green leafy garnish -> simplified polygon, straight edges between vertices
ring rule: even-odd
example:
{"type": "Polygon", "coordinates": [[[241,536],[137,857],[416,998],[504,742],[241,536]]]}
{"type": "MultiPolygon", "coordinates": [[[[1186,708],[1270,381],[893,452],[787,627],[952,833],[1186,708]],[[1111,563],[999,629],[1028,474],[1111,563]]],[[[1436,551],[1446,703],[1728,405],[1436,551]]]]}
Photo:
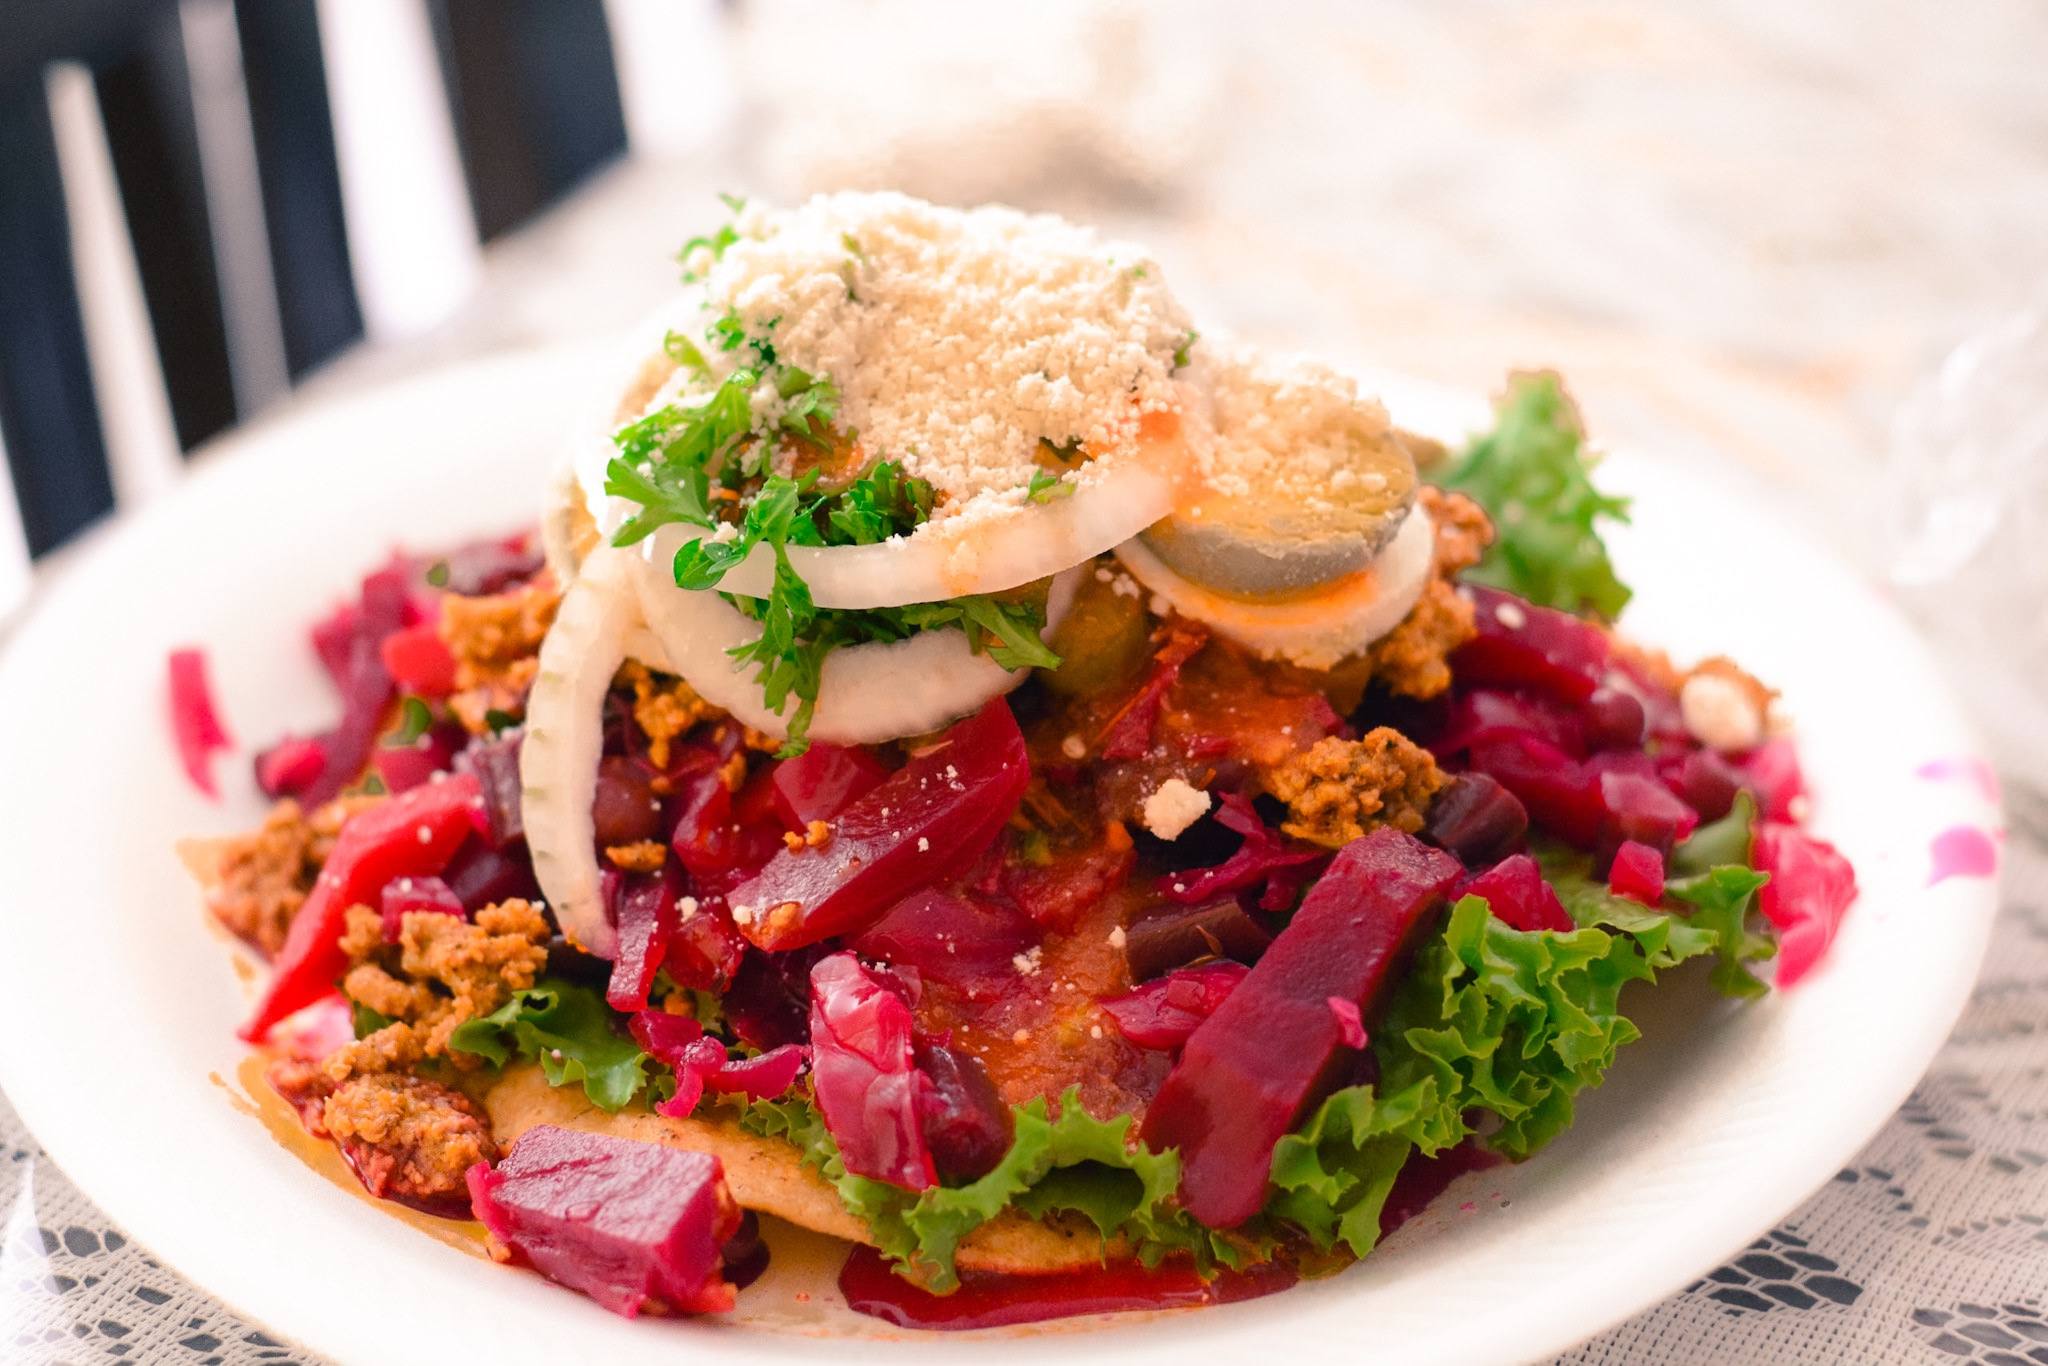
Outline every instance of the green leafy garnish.
{"type": "Polygon", "coordinates": [[[419,742],[434,725],[433,711],[424,700],[408,693],[402,700],[399,726],[384,743],[389,748],[411,747],[419,742]]]}
{"type": "MultiPolygon", "coordinates": [[[[684,283],[694,283],[701,276],[687,268],[690,257],[700,248],[710,251],[713,262],[721,258],[725,251],[739,240],[736,224],[729,221],[710,236],[696,236],[687,240],[677,253],[676,259],[686,267],[681,277],[684,283]]],[[[735,217],[744,210],[746,202],[744,198],[722,193],[718,196],[735,217]]]]}
{"type": "Polygon", "coordinates": [[[360,1002],[351,1002],[352,1031],[357,1039],[362,1039],[394,1023],[393,1019],[360,1002]]]}
{"type": "Polygon", "coordinates": [[[1628,500],[1601,494],[1590,481],[1592,461],[1586,453],[1579,417],[1556,376],[1547,373],[1515,375],[1497,406],[1495,430],[1475,440],[1441,482],[1445,488],[1464,492],[1480,503],[1495,523],[1497,538],[1478,565],[1465,573],[1468,580],[1506,589],[1539,604],[1576,613],[1592,612],[1612,621],[1632,595],[1616,575],[1597,526],[1602,519],[1628,521],[1628,500]]]}
{"type": "Polygon", "coordinates": [[[1071,496],[1076,486],[1065,481],[1061,473],[1041,468],[1034,470],[1026,490],[1026,497],[1029,502],[1039,504],[1049,502],[1056,498],[1071,496]]]}
{"type": "Polygon", "coordinates": [[[589,1101],[610,1112],[631,1102],[649,1083],[652,1060],[629,1038],[615,1031],[612,1013],[597,990],[552,976],[518,993],[495,1012],[462,1023],[450,1034],[449,1049],[478,1056],[499,1067],[515,1056],[539,1063],[551,1087],[580,1082],[589,1101]]]}
{"type": "Polygon", "coordinates": [[[1199,339],[1199,332],[1191,328],[1173,353],[1173,369],[1177,371],[1187,366],[1190,362],[1192,348],[1199,339]]]}
{"type": "Polygon", "coordinates": [[[1132,1141],[1130,1115],[1103,1122],[1090,1117],[1071,1088],[1060,1100],[1056,1119],[1042,1097],[1015,1108],[1013,1146],[995,1169],[974,1182],[917,1193],[848,1173],[820,1115],[809,1101],[799,1098],[746,1105],[738,1121],[751,1132],[789,1140],[835,1189],[846,1207],[868,1223],[883,1254],[919,1283],[941,1293],[958,1285],[953,1258],[962,1239],[1012,1205],[1035,1217],[1069,1209],[1086,1217],[1105,1238],[1124,1235],[1151,1265],[1174,1253],[1192,1254],[1201,1265],[1240,1263],[1256,1237],[1219,1235],[1201,1227],[1170,1203],[1181,1177],[1178,1154],[1153,1152],[1132,1141]]]}
{"type": "Polygon", "coordinates": [[[931,519],[936,495],[930,482],[904,474],[894,462],[883,461],[823,504],[826,527],[825,543],[836,545],[861,545],[878,543],[913,529],[931,519]]]}
{"type": "Polygon", "coordinates": [[[430,586],[438,588],[445,587],[450,580],[450,565],[446,559],[436,561],[429,565],[424,574],[424,580],[430,586]]]}
{"type": "Polygon", "coordinates": [[[486,710],[483,720],[494,736],[520,724],[520,718],[502,709],[492,708],[486,710]]]}

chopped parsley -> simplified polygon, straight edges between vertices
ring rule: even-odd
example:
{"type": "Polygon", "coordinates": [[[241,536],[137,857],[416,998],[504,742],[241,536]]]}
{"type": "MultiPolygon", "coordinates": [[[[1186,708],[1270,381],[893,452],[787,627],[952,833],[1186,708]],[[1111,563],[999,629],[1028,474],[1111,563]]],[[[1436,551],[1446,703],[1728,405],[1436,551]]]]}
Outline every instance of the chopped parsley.
{"type": "Polygon", "coordinates": [[[1177,371],[1186,367],[1190,362],[1192,348],[1199,339],[1199,332],[1191,328],[1174,352],[1173,359],[1173,369],[1177,371]]]}
{"type": "Polygon", "coordinates": [[[1075,486],[1064,481],[1061,473],[1041,468],[1034,470],[1026,490],[1027,501],[1036,504],[1040,504],[1071,495],[1074,491],[1075,486]]]}
{"type": "Polygon", "coordinates": [[[411,747],[419,742],[434,725],[434,716],[432,710],[424,700],[415,695],[407,695],[402,699],[399,728],[385,741],[386,747],[393,748],[411,747]]]}
{"type": "MultiPolygon", "coordinates": [[[[700,249],[708,251],[714,263],[721,258],[726,250],[740,239],[735,221],[728,221],[713,234],[696,236],[687,240],[678,251],[676,258],[684,267],[681,278],[684,283],[695,283],[701,276],[689,268],[689,260],[700,249]]],[[[744,210],[746,203],[744,198],[722,193],[718,196],[735,218],[744,210]]]]}

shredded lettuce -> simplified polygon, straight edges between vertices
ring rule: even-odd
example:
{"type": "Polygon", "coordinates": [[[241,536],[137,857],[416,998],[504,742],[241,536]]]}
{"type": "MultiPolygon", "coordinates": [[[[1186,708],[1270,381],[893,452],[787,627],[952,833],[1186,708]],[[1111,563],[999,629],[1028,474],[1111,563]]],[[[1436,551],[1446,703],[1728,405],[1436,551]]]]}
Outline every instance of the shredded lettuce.
{"type": "Polygon", "coordinates": [[[1578,413],[1554,373],[1514,375],[1496,409],[1496,429],[1474,441],[1441,482],[1444,487],[1468,494],[1483,506],[1496,525],[1496,540],[1480,563],[1465,573],[1468,580],[1505,589],[1539,604],[1575,613],[1592,612],[1612,621],[1632,595],[1618,578],[1598,530],[1600,520],[1628,521],[1628,500],[1602,494],[1593,484],[1578,413]]]}
{"type": "Polygon", "coordinates": [[[649,1085],[653,1062],[633,1041],[614,1028],[614,1015],[596,990],[558,978],[546,978],[534,987],[516,994],[495,1012],[463,1023],[450,1034],[450,1049],[472,1054],[500,1067],[515,1056],[539,1063],[551,1087],[580,1083],[591,1102],[608,1111],[618,1111],[649,1085]]]}

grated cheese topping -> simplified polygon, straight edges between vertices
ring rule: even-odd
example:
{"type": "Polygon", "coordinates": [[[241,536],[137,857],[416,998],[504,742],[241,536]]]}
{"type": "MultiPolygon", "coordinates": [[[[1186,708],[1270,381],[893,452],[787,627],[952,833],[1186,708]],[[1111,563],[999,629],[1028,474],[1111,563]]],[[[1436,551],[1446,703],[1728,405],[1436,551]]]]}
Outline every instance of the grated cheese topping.
{"type": "MultiPolygon", "coordinates": [[[[839,429],[854,436],[863,465],[888,459],[935,486],[939,519],[992,505],[1022,505],[1045,445],[1081,451],[1067,483],[1088,483],[1095,466],[1131,445],[1144,414],[1181,409],[1184,385],[1175,378],[1175,354],[1189,344],[1192,327],[1149,254],[1054,217],[992,206],[958,211],[890,192],[819,195],[793,211],[768,212],[750,206],[734,221],[739,238],[715,260],[701,247],[684,266],[702,279],[704,322],[736,313],[751,338],[768,340],[779,361],[834,382],[840,397],[839,429]]],[[[758,428],[770,429],[784,401],[767,381],[752,396],[758,428]]],[[[714,386],[745,357],[707,349],[714,386]]]]}
{"type": "Polygon", "coordinates": [[[1145,826],[1155,837],[1170,841],[1175,840],[1208,811],[1211,803],[1209,794],[1178,777],[1170,777],[1145,799],[1142,809],[1142,819],[1145,826]]]}

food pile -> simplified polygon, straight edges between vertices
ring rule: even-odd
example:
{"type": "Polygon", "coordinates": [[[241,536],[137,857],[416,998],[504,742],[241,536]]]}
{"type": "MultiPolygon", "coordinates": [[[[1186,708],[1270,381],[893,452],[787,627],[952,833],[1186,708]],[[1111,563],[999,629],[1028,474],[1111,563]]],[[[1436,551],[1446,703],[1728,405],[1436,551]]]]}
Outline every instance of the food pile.
{"type": "MultiPolygon", "coordinates": [[[[767,1213],[859,1244],[842,1283],[853,1306],[911,1325],[955,1327],[1264,1293],[1357,1259],[1459,1172],[1541,1149],[1634,1037],[1624,989],[1697,958],[1723,994],[1748,998],[1812,970],[1855,893],[1847,862],[1800,828],[1806,796],[1770,690],[1725,658],[1682,669],[1613,629],[1627,598],[1598,533],[1627,506],[1595,488],[1578,415],[1554,375],[1510,379],[1490,430],[1456,453],[1402,430],[1339,373],[1197,332],[1146,254],[1047,217],[848,194],[773,213],[733,201],[733,221],[683,249],[684,293],[639,348],[603,435],[573,454],[535,533],[387,562],[310,635],[343,704],[335,727],[264,749],[255,778],[275,806],[257,831],[185,849],[214,917],[271,964],[244,1037],[271,1050],[270,1082],[381,1198],[485,1225],[494,1249],[622,1313],[724,1311],[768,1256],[755,1216],[767,1213]]],[[[173,670],[179,740],[196,765],[226,738],[193,658],[173,670]]]]}

